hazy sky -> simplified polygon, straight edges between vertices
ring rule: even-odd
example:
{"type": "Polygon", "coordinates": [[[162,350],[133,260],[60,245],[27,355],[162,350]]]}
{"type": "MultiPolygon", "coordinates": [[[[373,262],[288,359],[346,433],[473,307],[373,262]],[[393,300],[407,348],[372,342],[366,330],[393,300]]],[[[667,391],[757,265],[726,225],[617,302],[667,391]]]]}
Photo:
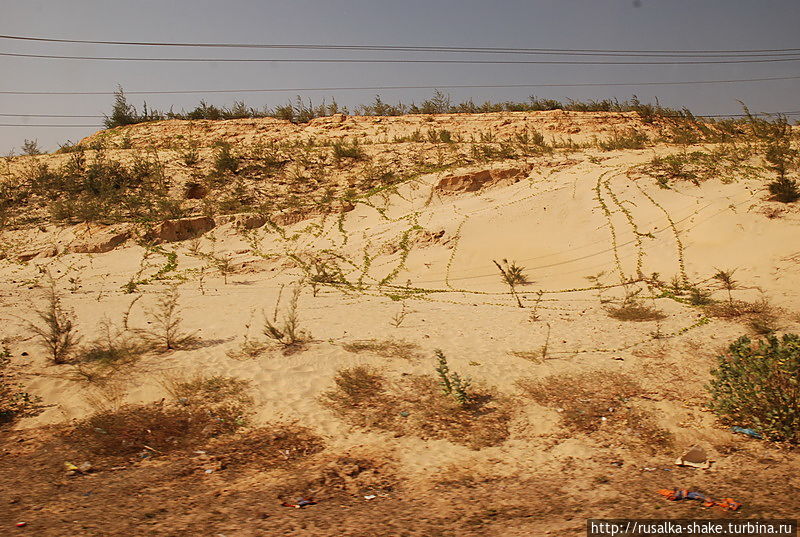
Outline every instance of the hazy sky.
{"type": "MultiPolygon", "coordinates": [[[[557,0],[545,1],[523,0],[367,0],[215,1],[5,0],[0,21],[0,34],[75,39],[136,41],[414,45],[591,49],[755,49],[800,48],[800,3],[796,0],[557,0]]],[[[115,62],[0,57],[0,91],[112,91],[119,83],[127,90],[162,90],[401,85],[500,84],[659,81],[747,78],[800,75],[800,62],[666,66],[505,65],[197,63],[115,62]]],[[[530,94],[561,99],[626,98],[635,93],[644,101],[658,97],[664,106],[687,107],[700,114],[735,113],[741,110],[737,100],[745,101],[753,110],[768,112],[800,110],[800,79],[715,85],[569,88],[447,89],[454,100],[525,100],[530,94]]],[[[22,42],[0,39],[0,53],[158,57],[300,58],[369,57],[410,58],[410,53],[354,53],[125,47],[22,42]]],[[[0,114],[102,114],[110,111],[112,96],[21,96],[0,94],[0,114]]],[[[224,106],[239,98],[256,107],[287,102],[297,92],[252,94],[132,96],[130,100],[139,107],[144,99],[156,109],[191,108],[201,99],[224,106]]],[[[49,150],[68,139],[75,141],[97,129],[89,128],[40,128],[0,126],[0,153],[19,147],[25,138],[36,139],[49,150]]],[[[324,97],[348,106],[373,100],[376,91],[302,92],[317,103],[324,97]]],[[[50,124],[99,124],[102,119],[63,119],[0,117],[0,123],[50,124]]],[[[431,90],[381,90],[384,101],[420,101],[432,94],[431,90]]],[[[442,56],[413,55],[416,59],[442,56]]]]}

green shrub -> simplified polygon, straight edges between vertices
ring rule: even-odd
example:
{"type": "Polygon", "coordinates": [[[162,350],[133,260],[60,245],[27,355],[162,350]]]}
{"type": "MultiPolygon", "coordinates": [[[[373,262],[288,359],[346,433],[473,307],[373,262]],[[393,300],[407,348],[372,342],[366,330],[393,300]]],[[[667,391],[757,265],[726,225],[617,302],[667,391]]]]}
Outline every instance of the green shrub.
{"type": "Polygon", "coordinates": [[[20,390],[19,384],[15,382],[11,373],[6,370],[11,354],[7,348],[3,348],[0,352],[0,425],[12,422],[21,417],[34,415],[41,410],[41,400],[37,397],[20,390]]]}
{"type": "Polygon", "coordinates": [[[337,141],[333,143],[332,147],[333,149],[333,156],[336,161],[340,161],[344,159],[362,160],[366,158],[366,155],[356,138],[350,143],[337,141]]]}
{"type": "Polygon", "coordinates": [[[214,170],[218,175],[222,175],[227,172],[232,173],[236,173],[239,167],[239,158],[232,153],[230,144],[222,143],[218,148],[214,158],[214,170]]]}
{"type": "Polygon", "coordinates": [[[754,343],[745,335],[730,345],[728,352],[718,358],[718,367],[712,371],[713,379],[708,388],[712,398],[711,407],[726,422],[740,426],[752,428],[770,440],[800,442],[800,335],[786,334],[781,338],[771,335],[754,343]]]}

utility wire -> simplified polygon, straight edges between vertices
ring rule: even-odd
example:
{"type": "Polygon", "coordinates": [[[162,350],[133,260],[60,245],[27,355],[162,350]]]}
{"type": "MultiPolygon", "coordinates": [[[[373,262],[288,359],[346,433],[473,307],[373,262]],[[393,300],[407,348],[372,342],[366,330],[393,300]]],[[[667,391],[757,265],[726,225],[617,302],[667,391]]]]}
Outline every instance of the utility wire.
{"type": "MultiPolygon", "coordinates": [[[[554,83],[530,84],[460,85],[406,85],[384,86],[340,87],[317,87],[241,89],[206,90],[126,91],[126,95],[205,94],[246,93],[326,91],[363,91],[399,90],[420,89],[479,89],[512,88],[565,87],[609,87],[642,86],[693,85],[732,83],[790,80],[799,80],[800,76],[780,76],[776,77],[745,78],[735,79],[649,82],[573,83],[558,84],[554,83]]],[[[0,90],[0,94],[7,95],[113,95],[117,92],[109,91],[86,92],[78,91],[20,91],[12,90],[6,91],[0,90]]]]}
{"type": "Polygon", "coordinates": [[[274,44],[163,42],[121,41],[47,38],[26,36],[0,35],[0,39],[70,44],[113,45],[159,47],[210,48],[269,49],[314,50],[379,51],[420,52],[488,53],[493,54],[547,54],[570,55],[628,55],[632,56],[655,55],[686,55],[690,56],[709,55],[723,56],[742,55],[779,55],[800,53],[800,48],[756,49],[687,50],[631,50],[609,49],[567,49],[545,48],[493,47],[422,46],[394,45],[347,45],[325,44],[274,44]]]}
{"type": "Polygon", "coordinates": [[[62,124],[0,124],[0,127],[42,127],[51,128],[56,127],[79,128],[91,128],[104,127],[104,125],[84,125],[62,124]]]}
{"type": "Polygon", "coordinates": [[[800,57],[784,58],[770,58],[719,60],[663,61],[611,61],[607,60],[597,61],[575,60],[453,60],[431,59],[393,59],[339,58],[335,59],[327,58],[158,58],[136,57],[82,56],[14,53],[1,52],[0,56],[9,57],[39,59],[92,60],[105,61],[132,61],[210,63],[262,63],[266,62],[279,63],[337,63],[370,64],[380,63],[385,64],[448,64],[541,65],[545,64],[554,65],[701,65],[791,62],[800,61],[800,57]]]}

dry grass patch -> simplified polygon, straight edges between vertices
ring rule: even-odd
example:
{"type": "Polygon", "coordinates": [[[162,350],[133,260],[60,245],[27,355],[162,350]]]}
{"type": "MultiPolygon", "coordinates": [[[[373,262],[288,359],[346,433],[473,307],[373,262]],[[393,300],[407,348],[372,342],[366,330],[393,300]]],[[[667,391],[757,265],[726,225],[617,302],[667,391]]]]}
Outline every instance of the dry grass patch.
{"type": "Polygon", "coordinates": [[[542,351],[509,351],[508,354],[514,356],[536,363],[542,363],[546,358],[543,356],[542,351]]]}
{"type": "Polygon", "coordinates": [[[459,404],[455,399],[444,394],[441,386],[432,375],[407,375],[396,381],[389,380],[378,370],[364,366],[340,370],[334,379],[335,387],[322,396],[323,403],[348,422],[360,427],[389,431],[402,435],[411,435],[423,438],[445,439],[475,449],[502,444],[509,436],[508,424],[511,418],[510,406],[487,388],[475,387],[471,390],[472,396],[468,404],[459,404]]]}
{"type": "Polygon", "coordinates": [[[279,424],[260,427],[233,437],[221,438],[213,444],[212,450],[216,458],[228,467],[255,467],[263,469],[289,466],[323,450],[324,446],[323,440],[308,429],[295,424],[279,424]]]}
{"type": "Polygon", "coordinates": [[[216,411],[202,407],[189,407],[161,402],[141,405],[125,405],[117,409],[101,411],[78,423],[70,435],[70,441],[97,454],[113,456],[128,456],[147,451],[152,455],[197,446],[216,436],[232,432],[239,428],[241,416],[239,413],[227,413],[222,410],[216,411]]]}
{"type": "Polygon", "coordinates": [[[665,319],[666,315],[656,308],[642,303],[638,301],[627,301],[618,306],[611,306],[606,308],[609,316],[618,320],[632,322],[639,322],[656,321],[665,319]]]}
{"type": "Polygon", "coordinates": [[[347,351],[354,353],[362,353],[366,352],[387,358],[395,358],[412,360],[420,357],[420,350],[419,346],[413,343],[400,340],[388,339],[384,340],[372,339],[366,339],[346,343],[341,346],[347,351]]]}
{"type": "Polygon", "coordinates": [[[609,431],[624,435],[627,439],[654,449],[666,446],[671,443],[671,434],[655,424],[653,417],[650,413],[633,405],[632,400],[643,395],[643,390],[639,384],[629,376],[598,371],[575,375],[553,375],[540,380],[526,379],[520,380],[517,384],[525,396],[544,406],[557,409],[561,414],[562,426],[572,433],[579,432],[591,435],[602,430],[605,438],[609,436],[609,431]]]}
{"type": "Polygon", "coordinates": [[[706,314],[712,317],[731,320],[738,320],[743,321],[755,329],[776,326],[769,332],[777,330],[776,324],[782,313],[781,309],[772,305],[765,297],[756,301],[751,302],[740,300],[734,300],[715,302],[706,306],[705,309],[706,314]]]}
{"type": "Polygon", "coordinates": [[[198,377],[187,380],[170,380],[164,384],[176,400],[145,404],[102,407],[98,412],[78,423],[70,435],[72,442],[86,446],[91,451],[101,455],[124,456],[144,451],[153,455],[200,445],[215,437],[233,432],[246,425],[252,399],[247,393],[248,382],[238,379],[218,376],[198,377]]]}

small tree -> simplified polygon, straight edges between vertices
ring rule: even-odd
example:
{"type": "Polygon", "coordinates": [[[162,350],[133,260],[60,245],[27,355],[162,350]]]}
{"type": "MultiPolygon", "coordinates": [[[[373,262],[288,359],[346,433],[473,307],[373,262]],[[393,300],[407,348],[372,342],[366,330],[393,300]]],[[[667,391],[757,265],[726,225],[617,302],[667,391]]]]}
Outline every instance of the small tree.
{"type": "Polygon", "coordinates": [[[21,147],[22,153],[25,155],[30,155],[30,156],[43,154],[38,145],[38,140],[31,140],[25,139],[23,144],[21,147]]]}
{"type": "Polygon", "coordinates": [[[107,128],[110,128],[138,123],[139,117],[136,108],[128,103],[122,87],[118,85],[118,89],[115,92],[115,102],[112,109],[112,114],[104,119],[104,123],[107,128]]]}
{"type": "Polygon", "coordinates": [[[713,275],[713,279],[717,280],[721,284],[722,288],[726,290],[728,294],[730,304],[733,305],[732,290],[738,289],[738,282],[732,277],[736,270],[737,269],[729,269],[727,270],[717,269],[717,272],[713,275]]]}
{"type": "Polygon", "coordinates": [[[60,296],[57,291],[54,282],[52,282],[47,295],[47,305],[43,308],[35,311],[40,323],[28,323],[30,329],[40,341],[41,345],[48,351],[54,363],[59,364],[67,363],[70,354],[80,340],[72,319],[73,313],[63,307],[60,296]]]}
{"type": "Polygon", "coordinates": [[[524,272],[524,267],[519,266],[514,262],[503,259],[501,263],[494,260],[493,261],[501,273],[501,277],[504,282],[509,288],[512,295],[516,300],[520,308],[524,307],[516,291],[517,286],[528,284],[529,280],[524,272]]]}
{"type": "Polygon", "coordinates": [[[753,428],[769,439],[787,441],[795,443],[800,442],[800,336],[786,333],[781,339],[769,334],[766,339],[752,343],[748,337],[743,336],[731,344],[727,353],[718,357],[718,366],[712,373],[713,379],[708,388],[712,398],[711,407],[724,420],[732,424],[753,428]]]}
{"type": "Polygon", "coordinates": [[[146,311],[146,315],[153,327],[148,332],[151,337],[164,347],[165,351],[173,350],[183,345],[187,345],[195,339],[193,335],[185,333],[181,327],[182,319],[179,306],[179,294],[176,286],[172,286],[158,298],[155,308],[146,311]]]}

